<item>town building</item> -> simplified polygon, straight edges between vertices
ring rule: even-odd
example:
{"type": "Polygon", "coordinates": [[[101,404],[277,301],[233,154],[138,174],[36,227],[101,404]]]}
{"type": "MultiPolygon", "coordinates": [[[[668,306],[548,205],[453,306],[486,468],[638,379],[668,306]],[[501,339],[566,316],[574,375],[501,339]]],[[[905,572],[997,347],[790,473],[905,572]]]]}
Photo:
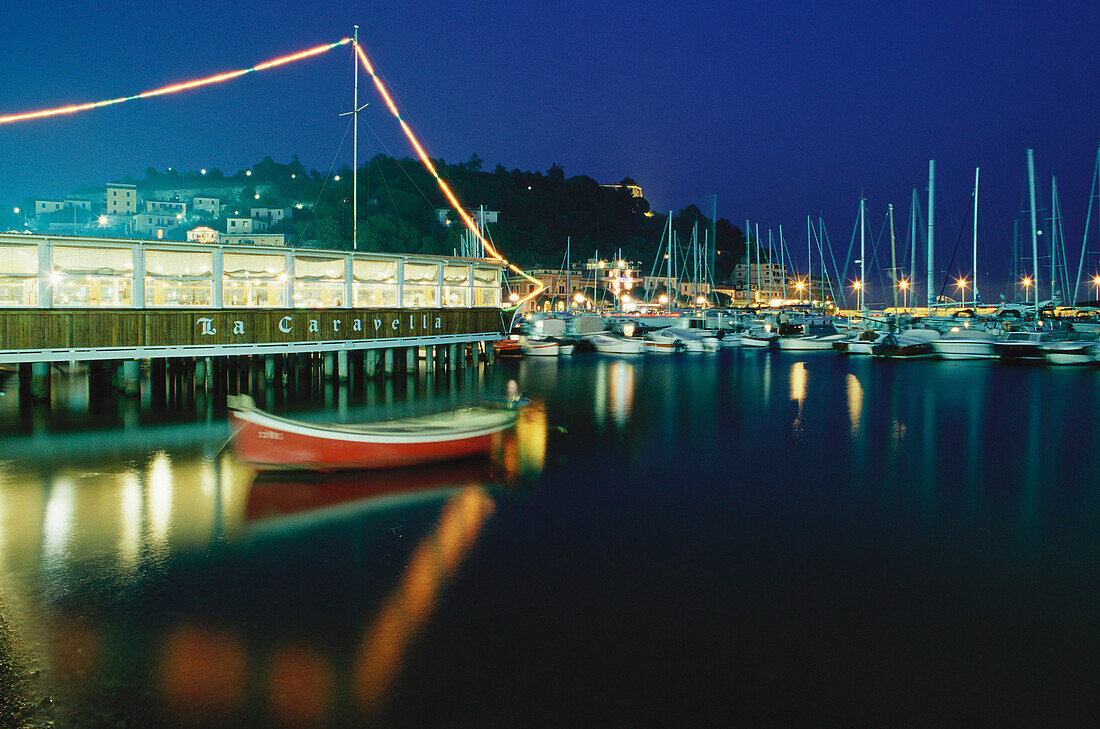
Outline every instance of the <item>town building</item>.
{"type": "Polygon", "coordinates": [[[106,215],[132,215],[138,212],[138,199],[136,185],[121,183],[109,183],[106,187],[106,215]]]}
{"type": "Polygon", "coordinates": [[[291,212],[288,208],[250,208],[250,217],[254,220],[264,221],[269,225],[274,225],[285,219],[289,219],[291,212]]]}

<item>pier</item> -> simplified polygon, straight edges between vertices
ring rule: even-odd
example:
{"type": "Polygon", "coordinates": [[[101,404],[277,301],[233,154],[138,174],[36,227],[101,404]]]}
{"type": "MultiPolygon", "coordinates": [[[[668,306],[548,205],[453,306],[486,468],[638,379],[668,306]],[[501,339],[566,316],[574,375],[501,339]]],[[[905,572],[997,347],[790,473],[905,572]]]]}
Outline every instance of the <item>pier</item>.
{"type": "Polygon", "coordinates": [[[29,235],[0,235],[0,365],[19,368],[21,397],[49,400],[51,365],[83,363],[90,379],[136,396],[144,379],[153,388],[190,386],[210,392],[238,392],[234,382],[261,381],[269,384],[289,378],[327,377],[342,382],[415,371],[422,359],[428,372],[458,369],[493,357],[488,343],[506,331],[500,297],[501,264],[483,259],[390,255],[304,249],[29,235]]]}

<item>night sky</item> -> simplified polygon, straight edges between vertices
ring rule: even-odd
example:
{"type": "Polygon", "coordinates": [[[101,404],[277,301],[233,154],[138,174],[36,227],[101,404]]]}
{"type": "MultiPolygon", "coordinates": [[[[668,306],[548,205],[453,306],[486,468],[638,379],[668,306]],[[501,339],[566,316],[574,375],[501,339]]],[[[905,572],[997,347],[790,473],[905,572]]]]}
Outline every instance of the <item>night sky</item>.
{"type": "MultiPolygon", "coordinates": [[[[487,165],[546,171],[552,163],[607,183],[633,176],[657,211],[677,209],[717,193],[719,216],[784,229],[793,247],[804,251],[805,215],[823,216],[839,257],[847,249],[862,189],[873,235],[878,235],[888,203],[894,203],[897,228],[905,228],[913,186],[925,207],[928,159],[937,159],[937,257],[947,259],[963,227],[976,165],[982,167],[980,237],[992,276],[1003,274],[1014,215],[1026,198],[1026,147],[1034,147],[1041,206],[1048,204],[1051,173],[1057,175],[1071,260],[1079,253],[1100,126],[1100,8],[1093,2],[1051,2],[639,3],[595,2],[514,3],[300,2],[231,3],[196,0],[190,3],[57,2],[48,11],[29,3],[5,3],[0,15],[5,37],[0,114],[128,95],[174,82],[240,68],[350,35],[358,22],[361,42],[431,155],[458,163],[476,152],[487,165]]],[[[319,57],[199,90],[59,118],[0,127],[0,204],[17,205],[26,197],[60,197],[80,185],[143,174],[147,166],[188,170],[217,166],[229,175],[268,155],[282,163],[297,153],[305,166],[325,172],[352,159],[346,111],[351,105],[351,53],[346,46],[319,57]]],[[[403,157],[412,153],[369,82],[361,76],[361,99],[371,104],[360,120],[360,160],[379,152],[403,157]]]]}

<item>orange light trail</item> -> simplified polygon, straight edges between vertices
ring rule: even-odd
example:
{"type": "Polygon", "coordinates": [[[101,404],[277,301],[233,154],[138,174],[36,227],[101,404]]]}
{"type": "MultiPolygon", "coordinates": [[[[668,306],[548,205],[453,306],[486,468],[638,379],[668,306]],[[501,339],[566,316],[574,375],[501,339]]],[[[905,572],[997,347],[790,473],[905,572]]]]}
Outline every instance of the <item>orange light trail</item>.
{"type": "Polygon", "coordinates": [[[335,43],[327,44],[267,61],[251,68],[221,73],[198,79],[171,85],[129,96],[95,102],[88,102],[50,109],[0,116],[0,124],[65,115],[116,104],[128,101],[164,95],[222,82],[256,71],[261,71],[320,54],[351,42],[352,38],[346,38],[335,43]]]}
{"type": "Polygon", "coordinates": [[[415,150],[421,161],[433,176],[441,191],[457,212],[466,226],[477,238],[492,257],[502,262],[509,269],[537,285],[535,290],[515,303],[514,308],[518,308],[547,288],[541,281],[525,273],[514,264],[507,261],[483,236],[447,184],[440,176],[412,130],[402,118],[391,96],[359,44],[354,44],[356,53],[364,68],[371,78],[390,111],[398,121],[403,132],[415,150]]]}

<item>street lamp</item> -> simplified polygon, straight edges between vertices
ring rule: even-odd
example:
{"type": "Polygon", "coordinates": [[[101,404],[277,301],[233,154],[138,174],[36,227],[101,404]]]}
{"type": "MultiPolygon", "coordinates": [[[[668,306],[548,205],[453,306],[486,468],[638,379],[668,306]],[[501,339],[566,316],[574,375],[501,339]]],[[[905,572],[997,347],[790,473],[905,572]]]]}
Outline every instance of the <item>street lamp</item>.
{"type": "Polygon", "coordinates": [[[1092,282],[1097,300],[1100,300],[1100,275],[1093,276],[1092,282]]]}
{"type": "Polygon", "coordinates": [[[903,308],[907,309],[907,296],[909,288],[909,282],[906,278],[899,281],[899,286],[902,290],[903,294],[903,308]]]}
{"type": "Polygon", "coordinates": [[[965,303],[965,290],[968,284],[967,278],[963,277],[956,280],[955,285],[956,288],[959,289],[959,297],[960,303],[965,303]]]}
{"type": "Polygon", "coordinates": [[[1021,279],[1021,284],[1025,290],[1025,303],[1029,303],[1030,299],[1029,294],[1030,288],[1033,282],[1030,276],[1026,276],[1021,279]]]}
{"type": "Polygon", "coordinates": [[[658,300],[659,304],[663,306],[667,305],[669,301],[669,297],[665,294],[661,294],[658,300]]]}
{"type": "Polygon", "coordinates": [[[513,292],[511,293],[510,293],[508,298],[510,302],[514,303],[518,301],[519,297],[517,293],[513,292]]]}

